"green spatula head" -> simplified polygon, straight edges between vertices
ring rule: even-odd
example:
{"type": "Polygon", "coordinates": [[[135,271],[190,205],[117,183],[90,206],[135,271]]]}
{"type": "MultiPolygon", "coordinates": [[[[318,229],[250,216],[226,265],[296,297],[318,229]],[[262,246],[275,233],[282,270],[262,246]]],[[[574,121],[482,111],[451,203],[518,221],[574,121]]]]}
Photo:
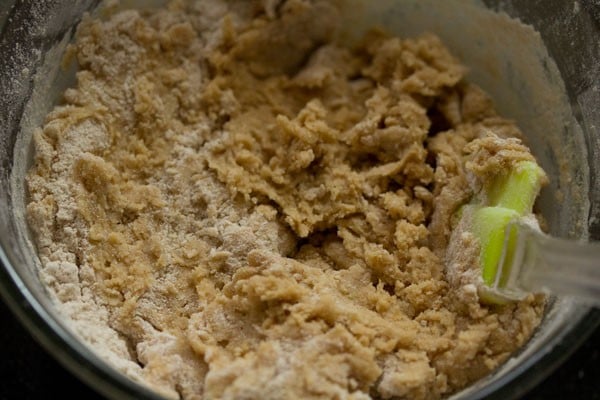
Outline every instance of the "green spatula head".
{"type": "Polygon", "coordinates": [[[513,210],[522,215],[531,214],[534,203],[542,186],[546,179],[544,171],[534,161],[523,161],[516,164],[508,173],[502,174],[492,181],[490,185],[486,188],[488,205],[513,210]]]}
{"type": "MultiPolygon", "coordinates": [[[[496,279],[498,268],[502,268],[500,263],[505,244],[506,229],[510,222],[532,213],[533,205],[546,178],[544,171],[534,161],[523,161],[515,164],[510,170],[500,174],[484,188],[484,196],[479,196],[477,201],[484,199],[481,204],[471,204],[475,209],[472,215],[471,224],[471,231],[478,240],[480,245],[480,253],[479,262],[481,270],[483,283],[488,286],[492,285],[496,279]]],[[[504,302],[485,291],[480,291],[480,298],[482,302],[496,304],[504,302]]],[[[508,266],[514,245],[514,238],[508,237],[505,262],[508,266]]],[[[502,286],[504,280],[500,274],[499,283],[502,286]]],[[[505,274],[508,270],[503,268],[501,272],[505,274]]]]}

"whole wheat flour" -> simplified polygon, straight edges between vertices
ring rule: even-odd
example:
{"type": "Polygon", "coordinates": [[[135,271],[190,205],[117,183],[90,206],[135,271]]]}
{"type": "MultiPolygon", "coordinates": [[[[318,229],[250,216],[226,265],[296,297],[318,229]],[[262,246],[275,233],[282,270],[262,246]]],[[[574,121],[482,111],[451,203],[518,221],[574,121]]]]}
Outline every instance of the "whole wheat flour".
{"type": "MultiPolygon", "coordinates": [[[[55,108],[35,136],[35,164],[27,178],[30,200],[27,210],[43,266],[42,276],[74,330],[101,355],[127,375],[174,399],[358,399],[381,398],[436,399],[456,391],[493,370],[529,338],[543,313],[543,297],[532,296],[517,304],[493,307],[481,305],[471,286],[448,283],[443,265],[454,212],[500,167],[531,156],[513,123],[496,115],[491,100],[478,88],[464,80],[466,70],[433,35],[401,40],[373,30],[356,49],[335,43],[337,12],[331,2],[315,0],[259,1],[175,2],[163,10],[119,12],[104,21],[84,18],[71,51],[78,61],[77,86],[66,91],[63,104],[55,108]]],[[[468,244],[464,254],[477,254],[476,242],[468,244]]]]}

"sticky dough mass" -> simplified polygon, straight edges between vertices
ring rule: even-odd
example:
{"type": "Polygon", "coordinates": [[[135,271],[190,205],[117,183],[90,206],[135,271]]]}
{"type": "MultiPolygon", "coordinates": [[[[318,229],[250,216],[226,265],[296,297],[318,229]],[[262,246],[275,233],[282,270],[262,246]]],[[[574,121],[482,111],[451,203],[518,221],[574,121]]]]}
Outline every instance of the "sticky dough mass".
{"type": "MultiPolygon", "coordinates": [[[[414,39],[399,39],[374,30],[352,49],[335,41],[339,18],[334,4],[324,1],[213,1],[192,3],[176,2],[161,10],[118,12],[104,21],[84,18],[70,52],[79,64],[76,87],[65,91],[64,104],[55,108],[35,136],[35,163],[27,178],[30,200],[27,211],[42,263],[41,274],[76,332],[97,351],[131,377],[170,397],[192,399],[359,399],[380,398],[437,399],[456,391],[493,370],[528,339],[543,313],[543,297],[532,295],[520,303],[493,307],[481,305],[473,286],[449,281],[444,264],[454,214],[494,173],[516,161],[532,158],[515,124],[497,115],[487,94],[465,80],[466,69],[430,33],[414,39]]],[[[474,268],[478,243],[465,242],[464,268],[474,268]]]]}

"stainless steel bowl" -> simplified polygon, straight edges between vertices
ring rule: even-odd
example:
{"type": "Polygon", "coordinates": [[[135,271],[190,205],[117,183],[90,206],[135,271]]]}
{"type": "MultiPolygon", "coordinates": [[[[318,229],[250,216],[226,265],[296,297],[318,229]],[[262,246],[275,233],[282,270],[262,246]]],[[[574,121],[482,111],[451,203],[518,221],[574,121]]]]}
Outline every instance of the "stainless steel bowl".
{"type": "MultiPolygon", "coordinates": [[[[374,2],[349,0],[353,31],[349,36],[375,21],[398,33],[407,34],[421,30],[435,31],[473,69],[470,78],[500,100],[498,107],[504,115],[514,118],[524,130],[541,163],[554,179],[551,188],[543,194],[540,205],[554,235],[600,239],[600,40],[600,7],[586,1],[488,0],[477,2],[462,0],[435,1],[389,0],[374,2]],[[538,33],[522,41],[509,30],[500,30],[504,16],[483,10],[483,5],[495,11],[501,10],[533,27],[538,33]],[[532,94],[535,85],[557,85],[562,92],[548,100],[532,94]],[[537,39],[545,44],[548,54],[535,54],[541,61],[534,61],[531,49],[537,39]],[[473,43],[466,45],[460,40],[461,32],[470,32],[473,43]],[[491,60],[494,68],[478,69],[476,63],[491,60]],[[535,64],[533,72],[524,70],[529,62],[535,64]],[[561,193],[564,202],[558,204],[556,193],[561,193]],[[480,13],[481,20],[472,17],[471,11],[480,13]],[[499,65],[506,69],[499,74],[494,72],[499,65]],[[475,34],[486,30],[495,34],[475,34]],[[406,19],[410,13],[412,24],[406,19]]],[[[73,82],[73,71],[61,71],[56,61],[84,12],[92,10],[99,5],[97,0],[49,1],[5,1],[0,4],[0,138],[0,187],[0,292],[6,302],[38,341],[58,360],[77,376],[108,397],[159,399],[158,395],[123,376],[102,360],[67,327],[38,277],[36,266],[38,262],[24,218],[25,192],[23,186],[24,174],[31,161],[30,137],[32,128],[41,124],[44,116],[58,100],[61,92],[73,82]]],[[[545,377],[571,353],[600,324],[600,313],[569,299],[553,299],[543,322],[530,342],[504,366],[494,373],[452,397],[456,399],[509,399],[519,397],[545,377]]]]}

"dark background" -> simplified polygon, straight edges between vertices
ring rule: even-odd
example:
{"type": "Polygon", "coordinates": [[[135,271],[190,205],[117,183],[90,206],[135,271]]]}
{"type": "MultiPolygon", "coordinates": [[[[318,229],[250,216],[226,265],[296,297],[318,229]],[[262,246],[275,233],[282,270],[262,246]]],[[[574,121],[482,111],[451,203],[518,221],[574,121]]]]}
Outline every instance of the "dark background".
{"type": "MultiPolygon", "coordinates": [[[[17,399],[21,400],[61,398],[67,394],[77,399],[98,400],[102,398],[74,377],[48,355],[31,337],[14,317],[4,304],[0,301],[0,399],[17,399]]],[[[568,361],[526,396],[526,400],[570,399],[600,400],[600,357],[599,353],[600,337],[600,328],[594,333],[568,361]]]]}

